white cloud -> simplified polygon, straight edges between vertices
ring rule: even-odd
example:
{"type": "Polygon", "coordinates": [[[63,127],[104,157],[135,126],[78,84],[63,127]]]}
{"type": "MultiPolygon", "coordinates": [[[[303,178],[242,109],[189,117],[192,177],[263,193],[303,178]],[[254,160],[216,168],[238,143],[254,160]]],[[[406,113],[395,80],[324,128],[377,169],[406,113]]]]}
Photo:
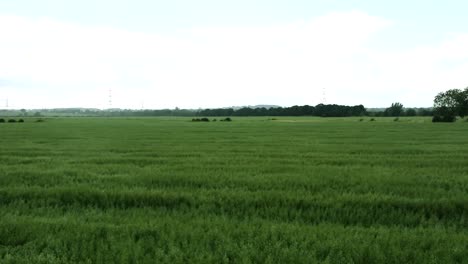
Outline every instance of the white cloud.
{"type": "Polygon", "coordinates": [[[135,32],[103,27],[88,27],[65,23],[45,18],[36,20],[22,17],[0,16],[0,79],[8,80],[8,86],[0,87],[0,98],[8,96],[20,107],[61,107],[68,106],[107,107],[108,89],[113,89],[114,106],[139,108],[143,101],[146,108],[180,107],[189,108],[255,104],[317,104],[321,100],[322,88],[327,87],[328,103],[357,104],[362,103],[368,106],[384,106],[394,101],[401,101],[407,105],[430,105],[435,92],[448,88],[463,86],[468,66],[468,34],[459,34],[440,44],[391,54],[370,49],[367,41],[376,33],[391,25],[389,21],[357,11],[339,13],[333,13],[311,20],[267,27],[194,27],[174,36],[135,32]]]}

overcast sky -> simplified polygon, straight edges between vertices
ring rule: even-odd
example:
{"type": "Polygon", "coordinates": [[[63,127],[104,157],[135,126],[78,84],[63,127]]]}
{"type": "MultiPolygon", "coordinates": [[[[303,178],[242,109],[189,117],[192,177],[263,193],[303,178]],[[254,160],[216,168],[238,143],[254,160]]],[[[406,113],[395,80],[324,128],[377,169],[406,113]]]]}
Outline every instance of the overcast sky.
{"type": "Polygon", "coordinates": [[[400,102],[409,107],[432,106],[432,100],[438,92],[453,88],[468,87],[468,1],[396,0],[391,1],[365,0],[238,0],[234,1],[210,0],[130,0],[86,0],[74,1],[52,0],[0,0],[0,108],[5,108],[8,98],[10,108],[90,107],[109,108],[109,90],[112,90],[112,107],[129,108],[202,108],[266,104],[286,106],[322,103],[325,95],[326,103],[353,105],[362,103],[367,107],[389,106],[393,102],[400,102]]]}

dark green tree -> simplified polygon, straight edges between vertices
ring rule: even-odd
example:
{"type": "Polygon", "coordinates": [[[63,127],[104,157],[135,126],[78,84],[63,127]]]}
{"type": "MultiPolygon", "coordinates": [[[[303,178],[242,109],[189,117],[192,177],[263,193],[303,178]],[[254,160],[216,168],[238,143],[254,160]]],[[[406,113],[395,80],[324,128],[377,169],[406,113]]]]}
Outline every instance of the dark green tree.
{"type": "Polygon", "coordinates": [[[463,118],[466,116],[468,116],[468,87],[461,91],[458,97],[457,98],[458,106],[457,111],[458,109],[458,115],[463,118]]]}
{"type": "Polygon", "coordinates": [[[395,102],[397,103],[392,103],[392,105],[384,111],[386,116],[391,116],[398,117],[402,115],[404,113],[403,106],[401,103],[395,102]]]}
{"type": "Polygon", "coordinates": [[[468,115],[468,87],[463,90],[459,89],[452,89],[445,92],[442,92],[437,95],[434,100],[434,122],[441,121],[451,122],[455,121],[457,115],[463,118],[468,115]]]}

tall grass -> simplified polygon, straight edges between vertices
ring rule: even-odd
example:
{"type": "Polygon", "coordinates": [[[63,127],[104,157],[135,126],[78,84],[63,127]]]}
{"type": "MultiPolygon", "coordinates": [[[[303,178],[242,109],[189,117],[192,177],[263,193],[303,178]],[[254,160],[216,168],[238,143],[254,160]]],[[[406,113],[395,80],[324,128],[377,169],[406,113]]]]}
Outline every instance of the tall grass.
{"type": "Polygon", "coordinates": [[[0,263],[252,263],[464,263],[468,258],[468,127],[466,122],[451,124],[434,124],[423,118],[400,118],[399,122],[383,118],[376,122],[358,122],[354,119],[292,118],[283,117],[276,120],[265,118],[238,118],[233,122],[200,123],[180,118],[93,119],[49,119],[44,123],[26,122],[22,125],[0,125],[0,263]]]}

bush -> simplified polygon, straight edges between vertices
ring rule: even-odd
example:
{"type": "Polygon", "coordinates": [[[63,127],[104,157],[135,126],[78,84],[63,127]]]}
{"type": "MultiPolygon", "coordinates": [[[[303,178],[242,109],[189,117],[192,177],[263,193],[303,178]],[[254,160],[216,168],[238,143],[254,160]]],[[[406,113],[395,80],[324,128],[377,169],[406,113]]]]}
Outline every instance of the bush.
{"type": "Polygon", "coordinates": [[[16,123],[16,120],[14,119],[10,119],[9,118],[8,123],[16,123]]]}
{"type": "Polygon", "coordinates": [[[377,121],[373,118],[371,118],[370,121],[377,121]]]}
{"type": "MultiPolygon", "coordinates": [[[[42,119],[38,119],[34,122],[44,122],[46,121],[42,119]]],[[[193,120],[192,119],[192,121],[193,121],[193,120]]]]}
{"type": "Polygon", "coordinates": [[[392,121],[397,122],[399,121],[399,117],[397,117],[392,121]]]}
{"type": "Polygon", "coordinates": [[[231,122],[232,120],[232,119],[228,117],[220,120],[221,121],[231,122]]]}
{"type": "Polygon", "coordinates": [[[361,122],[365,120],[362,118],[358,120],[360,121],[358,122],[361,122]]]}
{"type": "Polygon", "coordinates": [[[457,118],[455,117],[457,116],[446,116],[443,118],[444,122],[455,122],[457,118]]]}
{"type": "Polygon", "coordinates": [[[5,119],[1,118],[0,119],[0,123],[5,123],[5,119]]]}
{"type": "Polygon", "coordinates": [[[193,117],[192,122],[208,122],[211,121],[207,118],[203,118],[199,119],[200,118],[194,118],[193,117]]]}
{"type": "Polygon", "coordinates": [[[24,120],[23,119],[19,119],[18,122],[20,123],[24,123],[24,120]]]}
{"type": "Polygon", "coordinates": [[[441,116],[439,115],[435,115],[434,117],[433,115],[432,122],[454,122],[456,121],[456,117],[452,115],[441,116]]]}

